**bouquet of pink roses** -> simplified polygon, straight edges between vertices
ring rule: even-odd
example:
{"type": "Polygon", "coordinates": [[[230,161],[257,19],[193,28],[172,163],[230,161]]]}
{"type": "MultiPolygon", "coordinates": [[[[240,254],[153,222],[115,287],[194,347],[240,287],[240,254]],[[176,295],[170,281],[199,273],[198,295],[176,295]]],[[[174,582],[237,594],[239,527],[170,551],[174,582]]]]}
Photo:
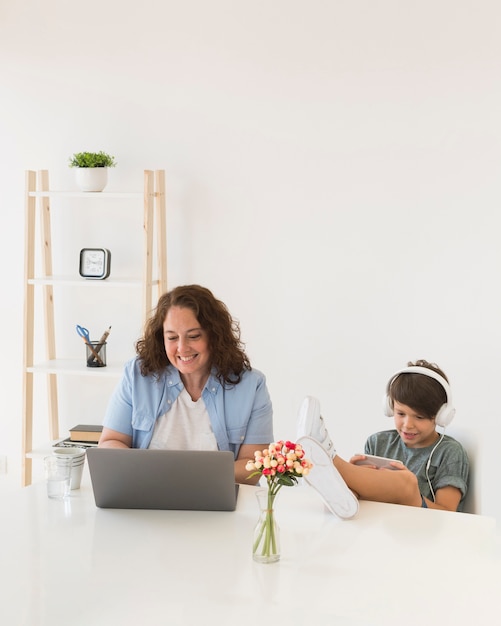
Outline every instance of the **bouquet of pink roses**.
{"type": "Polygon", "coordinates": [[[251,472],[249,478],[258,475],[265,476],[268,486],[265,503],[261,504],[262,515],[256,528],[253,549],[253,558],[260,562],[276,562],[280,557],[278,537],[278,529],[274,516],[274,500],[280,489],[284,486],[293,486],[298,483],[298,479],[308,474],[313,465],[309,460],[305,458],[302,446],[289,441],[279,441],[269,445],[267,449],[255,452],[253,461],[249,460],[246,465],[246,470],[251,472]]]}
{"type": "Polygon", "coordinates": [[[312,467],[312,463],[304,457],[304,452],[302,446],[289,441],[279,441],[269,445],[267,449],[254,452],[254,461],[249,460],[246,465],[246,470],[252,472],[249,476],[249,478],[259,474],[265,476],[268,484],[268,488],[271,495],[275,496],[282,486],[292,486],[297,483],[299,478],[307,475],[312,467]]]}

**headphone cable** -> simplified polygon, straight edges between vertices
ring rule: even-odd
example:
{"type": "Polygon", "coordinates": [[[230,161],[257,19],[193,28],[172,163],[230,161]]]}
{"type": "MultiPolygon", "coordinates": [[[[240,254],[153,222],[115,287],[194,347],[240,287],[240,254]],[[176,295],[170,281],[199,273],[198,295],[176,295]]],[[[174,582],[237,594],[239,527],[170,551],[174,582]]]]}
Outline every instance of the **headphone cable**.
{"type": "Polygon", "coordinates": [[[431,483],[431,481],[429,477],[429,470],[431,463],[432,457],[435,451],[438,447],[444,438],[445,434],[445,427],[444,430],[439,440],[432,450],[428,459],[426,467],[426,476],[432,496],[433,500],[434,503],[435,501],[435,493],[431,483]]]}

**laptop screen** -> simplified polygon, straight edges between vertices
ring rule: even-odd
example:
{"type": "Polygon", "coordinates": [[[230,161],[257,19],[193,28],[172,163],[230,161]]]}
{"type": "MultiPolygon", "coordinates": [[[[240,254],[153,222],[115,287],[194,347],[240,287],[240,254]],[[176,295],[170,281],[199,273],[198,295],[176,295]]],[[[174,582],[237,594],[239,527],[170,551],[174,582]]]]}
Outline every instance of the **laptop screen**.
{"type": "Polygon", "coordinates": [[[238,486],[235,485],[233,452],[224,451],[158,450],[114,448],[98,448],[87,449],[87,456],[96,506],[103,508],[197,510],[232,511],[236,509],[238,486]]]}

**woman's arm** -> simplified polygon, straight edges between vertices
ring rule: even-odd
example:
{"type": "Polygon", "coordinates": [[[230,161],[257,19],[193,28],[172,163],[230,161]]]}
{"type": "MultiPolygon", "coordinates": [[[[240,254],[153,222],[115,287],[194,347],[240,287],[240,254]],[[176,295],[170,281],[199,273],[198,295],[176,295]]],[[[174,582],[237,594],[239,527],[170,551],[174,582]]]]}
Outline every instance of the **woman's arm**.
{"type": "Polygon", "coordinates": [[[250,479],[247,479],[250,473],[249,471],[245,469],[247,461],[254,459],[254,452],[257,450],[262,450],[268,447],[268,443],[264,444],[243,444],[240,448],[238,456],[235,462],[235,482],[245,484],[256,485],[260,479],[260,475],[255,476],[250,479]]]}
{"type": "Polygon", "coordinates": [[[132,444],[132,437],[123,433],[104,427],[100,438],[98,447],[117,448],[131,448],[132,444]]]}

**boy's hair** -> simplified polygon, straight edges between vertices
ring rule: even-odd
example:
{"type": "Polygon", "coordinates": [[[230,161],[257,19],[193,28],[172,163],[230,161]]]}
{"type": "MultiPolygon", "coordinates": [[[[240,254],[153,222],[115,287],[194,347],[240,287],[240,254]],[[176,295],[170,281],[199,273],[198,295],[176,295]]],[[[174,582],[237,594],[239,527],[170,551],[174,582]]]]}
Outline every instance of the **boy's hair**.
{"type": "MultiPolygon", "coordinates": [[[[406,372],[398,375],[392,382],[389,391],[389,396],[392,403],[395,401],[410,407],[425,418],[434,419],[443,404],[447,403],[447,394],[443,386],[435,379],[419,373],[410,373],[406,372]]],[[[447,378],[443,371],[434,363],[430,363],[425,360],[418,360],[415,362],[408,362],[409,367],[415,366],[424,367],[434,371],[441,376],[448,382],[447,378]]]]}

